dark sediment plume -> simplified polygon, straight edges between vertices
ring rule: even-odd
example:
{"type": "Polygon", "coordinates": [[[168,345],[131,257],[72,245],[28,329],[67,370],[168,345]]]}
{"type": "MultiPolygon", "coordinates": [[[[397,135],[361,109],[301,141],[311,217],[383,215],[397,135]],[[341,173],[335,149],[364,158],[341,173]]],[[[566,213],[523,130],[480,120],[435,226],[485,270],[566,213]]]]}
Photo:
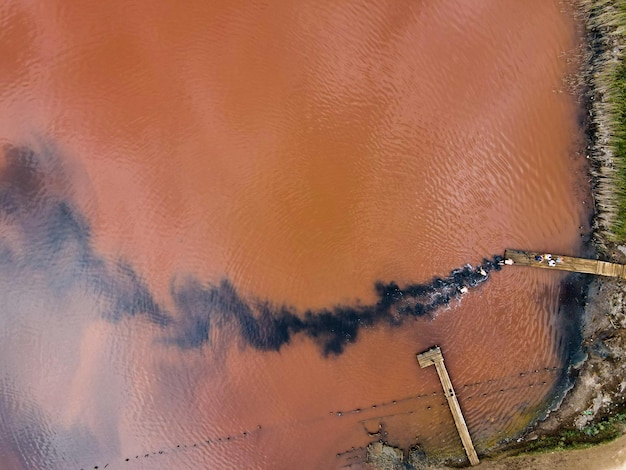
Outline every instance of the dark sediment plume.
{"type": "Polygon", "coordinates": [[[26,279],[34,273],[48,271],[56,290],[79,288],[93,295],[103,317],[111,321],[117,321],[126,316],[142,316],[165,329],[167,342],[186,348],[200,347],[208,342],[211,328],[233,325],[244,343],[262,351],[277,351],[290,342],[293,335],[304,334],[318,344],[325,355],[342,353],[347,345],[357,340],[360,330],[380,324],[400,325],[407,319],[431,315],[438,308],[444,306],[488,279],[491,271],[500,269],[501,257],[485,258],[480,266],[467,265],[453,271],[446,277],[437,277],[428,282],[400,286],[393,282],[379,282],[374,286],[377,301],[369,305],[343,305],[301,312],[287,306],[276,306],[269,301],[243,298],[227,278],[216,285],[205,284],[192,277],[172,286],[172,296],[176,312],[169,312],[157,302],[147,285],[129,263],[123,260],[111,261],[93,251],[89,223],[68,197],[47,183],[59,174],[50,175],[50,168],[57,173],[63,171],[61,166],[48,164],[56,157],[36,154],[30,148],[6,146],[4,150],[5,163],[0,179],[0,216],[4,224],[22,234],[16,239],[6,237],[0,241],[0,269],[20,274],[26,279]]]}
{"type": "MultiPolygon", "coordinates": [[[[0,223],[4,229],[0,240],[0,272],[9,284],[17,284],[27,292],[31,281],[44,275],[52,295],[61,296],[71,293],[89,296],[94,303],[94,310],[99,311],[104,318],[115,322],[126,316],[144,315],[152,322],[164,327],[170,323],[171,319],[165,310],[158,305],[146,284],[130,265],[123,260],[109,261],[94,251],[91,242],[91,230],[86,218],[65,193],[50,182],[70,180],[64,168],[52,150],[48,149],[38,153],[28,148],[6,145],[4,149],[4,165],[0,174],[0,223]]],[[[15,291],[8,286],[5,293],[15,291]]]]}
{"type": "Polygon", "coordinates": [[[426,283],[412,284],[402,287],[393,282],[376,284],[375,289],[378,300],[370,305],[343,305],[317,310],[307,310],[301,314],[291,307],[273,305],[265,301],[249,301],[240,296],[230,281],[224,280],[218,285],[202,285],[199,281],[191,279],[172,289],[172,295],[179,314],[178,335],[173,342],[185,348],[197,347],[209,340],[209,331],[212,325],[221,325],[233,322],[245,343],[259,350],[278,350],[289,342],[294,334],[304,334],[319,344],[324,354],[341,354],[347,345],[357,340],[360,330],[377,324],[400,325],[406,319],[431,315],[437,308],[447,305],[452,301],[488,279],[491,271],[500,269],[501,257],[496,256],[491,259],[484,259],[481,265],[475,266],[468,265],[454,270],[446,277],[437,277],[426,283]]]}

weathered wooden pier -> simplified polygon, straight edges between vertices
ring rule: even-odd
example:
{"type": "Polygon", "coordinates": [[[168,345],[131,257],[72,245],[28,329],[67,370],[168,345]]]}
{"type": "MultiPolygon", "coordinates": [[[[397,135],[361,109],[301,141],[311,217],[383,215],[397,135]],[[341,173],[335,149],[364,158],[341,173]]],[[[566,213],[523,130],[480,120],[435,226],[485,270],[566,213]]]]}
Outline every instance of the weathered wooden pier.
{"type": "Polygon", "coordinates": [[[435,365],[438,374],[443,388],[444,394],[448,402],[451,411],[464,448],[472,466],[477,465],[480,463],[471,438],[452,384],[446,369],[441,351],[439,347],[435,347],[425,352],[417,355],[417,359],[419,364],[422,368],[435,365]]]}
{"type": "Polygon", "coordinates": [[[580,258],[554,254],[508,249],[504,253],[505,260],[511,260],[513,265],[537,267],[538,268],[559,270],[621,278],[626,280],[626,265],[613,263],[597,260],[580,258]]]}

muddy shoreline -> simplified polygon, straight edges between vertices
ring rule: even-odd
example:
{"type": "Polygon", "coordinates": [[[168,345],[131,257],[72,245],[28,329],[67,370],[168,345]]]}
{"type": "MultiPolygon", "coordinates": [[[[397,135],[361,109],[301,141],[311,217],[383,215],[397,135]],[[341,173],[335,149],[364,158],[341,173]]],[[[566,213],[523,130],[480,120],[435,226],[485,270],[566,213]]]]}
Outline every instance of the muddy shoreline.
{"type": "MultiPolygon", "coordinates": [[[[577,341],[565,363],[570,366],[554,392],[555,400],[547,413],[522,433],[479,456],[487,468],[554,468],[555,464],[572,468],[589,468],[590,463],[600,468],[623,463],[617,452],[626,433],[626,291],[623,280],[571,274],[562,283],[559,315],[572,320],[569,336],[577,341]],[[617,439],[616,444],[606,444],[617,439]]],[[[567,88],[581,103],[581,122],[586,140],[581,149],[581,158],[586,158],[593,202],[590,233],[581,233],[584,256],[626,264],[626,243],[620,241],[615,229],[619,214],[618,164],[612,138],[616,133],[616,109],[610,101],[612,94],[610,87],[612,75],[623,59],[625,18],[619,0],[580,0],[569,3],[585,41],[577,59],[580,65],[578,74],[566,78],[567,88]]],[[[430,459],[417,448],[403,451],[378,443],[371,447],[368,456],[373,468],[456,468],[464,466],[467,462],[440,462],[430,459]]]]}
{"type": "MultiPolygon", "coordinates": [[[[579,288],[570,291],[566,289],[560,300],[560,314],[570,315],[574,323],[579,320],[577,312],[580,303],[580,339],[579,358],[571,357],[569,378],[573,384],[564,397],[549,413],[547,417],[532,426],[511,442],[505,443],[483,457],[503,462],[510,456],[522,454],[584,448],[612,441],[626,433],[626,300],[623,280],[581,275],[574,282],[579,288]]],[[[577,76],[567,78],[571,93],[580,100],[582,112],[581,124],[585,132],[584,158],[589,162],[588,168],[593,202],[592,231],[583,238],[585,256],[626,264],[626,244],[621,244],[617,233],[619,225],[619,155],[612,139],[617,133],[619,112],[614,101],[615,96],[610,88],[612,78],[623,60],[624,38],[623,32],[624,26],[623,5],[617,0],[578,0],[570,5],[585,39],[579,56],[580,70],[577,76]]],[[[539,461],[532,465],[543,469],[539,461]]]]}
{"type": "MultiPolygon", "coordinates": [[[[626,311],[624,280],[590,276],[584,281],[584,290],[580,298],[584,302],[580,328],[582,361],[574,360],[570,374],[574,384],[558,407],[550,413],[548,417],[531,428],[513,445],[504,446],[501,452],[518,453],[583,447],[612,440],[625,432],[626,388],[626,311]]],[[[585,117],[582,122],[586,136],[585,156],[589,163],[589,176],[594,203],[591,234],[586,245],[586,255],[613,262],[626,263],[626,249],[616,232],[616,219],[619,215],[618,158],[611,136],[617,134],[616,110],[610,85],[612,76],[623,59],[623,6],[619,1],[581,0],[572,4],[579,23],[584,30],[585,43],[581,52],[581,69],[577,79],[572,81],[572,91],[580,99],[585,117]]],[[[575,315],[575,298],[561,298],[561,309],[575,315]]]]}

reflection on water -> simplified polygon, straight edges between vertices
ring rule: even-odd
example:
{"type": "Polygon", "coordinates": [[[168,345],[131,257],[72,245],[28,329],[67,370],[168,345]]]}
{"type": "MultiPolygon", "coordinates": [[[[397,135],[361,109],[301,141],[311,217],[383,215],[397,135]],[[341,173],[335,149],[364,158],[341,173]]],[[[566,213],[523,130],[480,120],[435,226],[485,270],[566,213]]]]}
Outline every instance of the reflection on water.
{"type": "Polygon", "coordinates": [[[575,339],[566,327],[572,319],[556,302],[568,286],[560,274],[516,268],[497,269],[492,257],[507,247],[578,253],[585,191],[578,188],[576,105],[562,89],[566,52],[575,48],[573,21],[558,2],[490,2],[477,7],[460,1],[302,4],[249,2],[137,2],[84,2],[70,7],[60,2],[2,4],[0,122],[5,149],[0,161],[0,454],[3,468],[294,468],[360,467],[367,443],[380,439],[406,447],[419,443],[428,453],[463,455],[435,371],[418,369],[415,354],[439,343],[478,451],[517,432],[544,410],[563,374],[575,339]]]}

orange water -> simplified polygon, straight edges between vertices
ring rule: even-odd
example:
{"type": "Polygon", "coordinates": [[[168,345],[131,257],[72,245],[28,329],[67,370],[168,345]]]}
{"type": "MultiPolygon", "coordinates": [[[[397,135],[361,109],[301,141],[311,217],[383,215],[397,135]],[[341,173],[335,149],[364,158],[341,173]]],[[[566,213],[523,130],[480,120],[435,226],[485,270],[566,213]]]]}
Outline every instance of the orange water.
{"type": "MultiPolygon", "coordinates": [[[[409,1],[348,3],[115,1],[51,2],[1,2],[0,77],[0,126],[3,142],[28,146],[59,159],[47,182],[89,223],[89,247],[111,267],[120,259],[132,267],[174,322],[182,321],[171,294],[192,278],[207,286],[228,278],[244,299],[307,310],[375,302],[374,282],[421,283],[512,247],[577,255],[588,201],[580,176],[578,107],[563,81],[578,39],[571,15],[558,1],[409,1]]],[[[21,267],[18,280],[6,268],[0,288],[12,290],[0,348],[7,372],[1,387],[7,407],[37,411],[13,414],[2,422],[12,437],[0,443],[0,460],[9,468],[91,468],[108,464],[115,468],[331,468],[363,462],[362,446],[381,437],[396,445],[421,444],[428,452],[463,455],[434,369],[419,370],[414,354],[440,344],[478,450],[519,431],[545,407],[564,361],[557,305],[562,275],[509,267],[429,318],[363,329],[342,355],[323,356],[318,345],[299,334],[277,352],[261,352],[245,344],[228,323],[212,329],[201,347],[182,349],[168,341],[170,332],[139,315],[111,323],[99,315],[103,296],[53,283],[64,264],[62,258],[46,266],[45,277],[21,267]],[[36,448],[21,445],[20,422],[36,448]]],[[[2,233],[26,258],[33,248],[19,244],[21,234],[8,225],[2,233]]]]}

